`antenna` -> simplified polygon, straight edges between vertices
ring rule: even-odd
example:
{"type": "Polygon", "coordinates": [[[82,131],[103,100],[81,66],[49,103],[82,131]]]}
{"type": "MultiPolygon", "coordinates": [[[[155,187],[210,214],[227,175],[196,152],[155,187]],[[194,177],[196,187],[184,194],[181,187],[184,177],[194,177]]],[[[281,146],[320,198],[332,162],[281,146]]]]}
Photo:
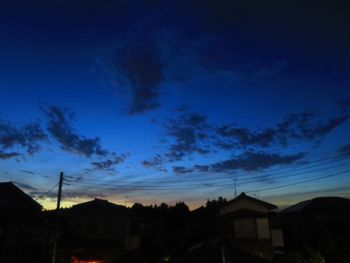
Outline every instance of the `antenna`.
{"type": "Polygon", "coordinates": [[[234,196],[237,197],[237,188],[236,184],[237,178],[233,178],[234,188],[234,196]]]}

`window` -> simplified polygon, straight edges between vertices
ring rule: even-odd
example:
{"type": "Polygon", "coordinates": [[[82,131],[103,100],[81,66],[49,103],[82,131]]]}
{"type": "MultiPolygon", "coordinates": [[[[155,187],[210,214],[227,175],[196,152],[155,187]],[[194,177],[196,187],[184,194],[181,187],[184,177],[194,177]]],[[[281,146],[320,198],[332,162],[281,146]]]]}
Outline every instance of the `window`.
{"type": "Polygon", "coordinates": [[[257,234],[256,233],[256,224],[255,219],[250,218],[248,219],[244,218],[246,219],[235,219],[234,222],[234,230],[235,238],[256,238],[257,234]]]}

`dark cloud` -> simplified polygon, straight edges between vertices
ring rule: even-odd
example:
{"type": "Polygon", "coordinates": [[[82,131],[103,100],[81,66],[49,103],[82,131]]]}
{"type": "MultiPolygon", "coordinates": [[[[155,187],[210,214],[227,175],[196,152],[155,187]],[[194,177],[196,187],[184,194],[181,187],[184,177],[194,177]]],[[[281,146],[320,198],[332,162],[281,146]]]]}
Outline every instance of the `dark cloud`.
{"type": "Polygon", "coordinates": [[[274,143],[276,135],[276,130],[269,128],[257,132],[253,132],[246,128],[242,128],[228,125],[225,125],[218,128],[217,131],[219,138],[218,145],[223,148],[226,149],[248,146],[269,147],[274,143]],[[232,140],[225,141],[223,138],[231,138],[232,140]]]}
{"type": "Polygon", "coordinates": [[[348,115],[341,116],[330,119],[326,121],[318,121],[316,118],[318,117],[312,112],[305,112],[297,114],[293,114],[289,116],[282,122],[278,125],[278,129],[277,131],[284,141],[288,140],[288,136],[293,139],[302,140],[317,140],[321,138],[329,133],[334,129],[343,123],[348,119],[348,115]]]}
{"type": "Polygon", "coordinates": [[[173,168],[173,172],[176,174],[183,174],[192,173],[194,170],[190,168],[188,168],[181,166],[174,166],[173,168]]]}
{"type": "Polygon", "coordinates": [[[161,60],[158,46],[152,38],[146,37],[139,37],[126,42],[126,44],[115,52],[113,60],[114,65],[118,73],[126,82],[130,89],[131,99],[128,109],[128,114],[137,114],[154,109],[160,106],[158,102],[159,90],[159,85],[163,78],[163,69],[164,65],[161,60]]]}
{"type": "Polygon", "coordinates": [[[5,160],[17,157],[20,157],[21,155],[20,153],[14,152],[4,152],[0,151],[0,160],[5,160]]]}
{"type": "Polygon", "coordinates": [[[96,155],[100,160],[92,162],[93,170],[107,170],[112,169],[113,166],[121,163],[125,160],[126,156],[125,154],[118,155],[115,153],[102,148],[100,137],[91,138],[87,138],[84,136],[77,133],[73,128],[71,124],[74,118],[74,113],[67,109],[63,109],[56,106],[43,107],[43,111],[46,115],[47,121],[47,129],[52,138],[57,141],[62,149],[68,152],[84,156],[89,158],[96,155]]]}
{"type": "Polygon", "coordinates": [[[93,162],[91,163],[95,170],[109,170],[113,168],[113,166],[121,163],[124,162],[124,161],[126,157],[125,155],[119,155],[121,156],[117,156],[112,159],[110,159],[99,161],[93,162]]]}
{"type": "MultiPolygon", "coordinates": [[[[168,149],[161,155],[159,154],[152,159],[143,161],[143,167],[154,167],[159,165],[164,162],[173,162],[183,160],[186,156],[193,161],[197,154],[204,157],[224,151],[229,152],[233,150],[244,153],[239,156],[225,161],[216,163],[211,166],[203,165],[195,165],[192,169],[193,171],[202,172],[240,169],[248,171],[266,168],[277,165],[289,164],[303,157],[301,153],[296,153],[284,156],[280,154],[288,147],[293,148],[299,145],[314,147],[318,145],[328,134],[348,120],[348,115],[342,113],[338,116],[326,119],[318,113],[311,111],[306,111],[299,113],[291,114],[275,125],[258,130],[254,130],[236,125],[224,125],[218,126],[208,123],[205,116],[195,113],[186,113],[162,123],[165,133],[165,137],[161,140],[168,149]]],[[[176,168],[173,172],[180,173],[183,171],[189,172],[191,171],[176,168]]]]}
{"type": "Polygon", "coordinates": [[[204,155],[210,153],[210,145],[204,140],[208,137],[209,127],[206,122],[205,116],[199,114],[193,113],[182,115],[175,119],[171,119],[162,125],[165,127],[167,136],[172,139],[172,143],[169,148],[169,150],[166,154],[170,161],[181,160],[185,156],[191,154],[196,153],[204,155]]]}
{"type": "Polygon", "coordinates": [[[300,113],[292,114],[288,116],[274,127],[269,127],[256,132],[249,129],[235,126],[233,125],[224,125],[217,128],[217,134],[219,135],[217,145],[224,149],[252,147],[266,148],[274,146],[282,147],[286,147],[292,144],[303,142],[307,142],[316,143],[320,141],[337,127],[344,123],[348,119],[348,115],[343,115],[325,120],[320,120],[318,115],[313,112],[304,112],[300,113]]]}
{"type": "Polygon", "coordinates": [[[350,154],[350,144],[347,144],[338,149],[338,152],[344,154],[350,154]]]}
{"type": "Polygon", "coordinates": [[[35,174],[35,172],[28,170],[21,170],[22,173],[33,174],[35,174]]]}
{"type": "Polygon", "coordinates": [[[143,160],[141,163],[144,167],[149,168],[156,167],[160,165],[164,162],[163,158],[159,154],[154,157],[147,160],[143,160]]]}
{"type": "Polygon", "coordinates": [[[9,159],[23,154],[17,151],[5,152],[14,148],[16,149],[21,148],[28,154],[33,154],[37,152],[41,149],[41,143],[47,139],[47,136],[41,127],[40,124],[35,122],[22,125],[17,125],[13,123],[8,121],[0,120],[0,159],[9,159]]]}
{"type": "Polygon", "coordinates": [[[59,144],[62,149],[69,152],[85,156],[86,157],[91,157],[92,155],[105,156],[109,154],[109,152],[102,148],[100,138],[98,137],[92,138],[88,138],[75,132],[71,125],[71,122],[73,118],[73,113],[66,109],[62,109],[58,107],[54,106],[50,106],[42,109],[46,115],[47,119],[47,129],[49,133],[59,144]]]}
{"type": "Polygon", "coordinates": [[[279,153],[255,152],[251,152],[249,151],[244,153],[237,157],[233,158],[220,162],[211,165],[211,170],[217,172],[226,172],[238,170],[249,171],[255,171],[263,169],[269,168],[276,165],[287,165],[293,163],[298,160],[302,159],[305,155],[304,153],[300,153],[287,155],[277,154],[279,153]]]}
{"type": "Polygon", "coordinates": [[[187,110],[187,106],[185,105],[181,105],[174,109],[176,112],[185,112],[187,110]]]}

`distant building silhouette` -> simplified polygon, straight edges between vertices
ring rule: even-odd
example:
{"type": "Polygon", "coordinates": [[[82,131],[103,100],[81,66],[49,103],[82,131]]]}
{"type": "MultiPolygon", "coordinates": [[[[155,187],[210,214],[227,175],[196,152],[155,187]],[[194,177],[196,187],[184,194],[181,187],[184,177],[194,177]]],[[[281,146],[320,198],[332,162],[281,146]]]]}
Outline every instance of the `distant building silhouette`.
{"type": "Polygon", "coordinates": [[[1,213],[0,222],[0,262],[23,262],[24,259],[27,262],[35,262],[38,260],[42,261],[47,249],[48,228],[41,212],[42,206],[25,193],[12,182],[0,182],[0,209],[1,213]]]}
{"type": "Polygon", "coordinates": [[[300,202],[285,209],[280,212],[282,218],[286,244],[286,247],[290,249],[300,249],[304,247],[310,247],[322,252],[330,262],[339,262],[334,257],[350,258],[350,229],[349,225],[350,215],[350,199],[338,197],[320,197],[300,202]]]}
{"type": "Polygon", "coordinates": [[[62,232],[59,244],[60,255],[70,255],[72,262],[87,261],[102,262],[107,263],[112,261],[118,251],[126,252],[139,249],[143,233],[146,228],[147,221],[142,215],[132,214],[130,210],[126,207],[112,203],[106,200],[96,198],[93,200],[75,205],[72,208],[66,209],[61,213],[62,221],[62,232]]]}

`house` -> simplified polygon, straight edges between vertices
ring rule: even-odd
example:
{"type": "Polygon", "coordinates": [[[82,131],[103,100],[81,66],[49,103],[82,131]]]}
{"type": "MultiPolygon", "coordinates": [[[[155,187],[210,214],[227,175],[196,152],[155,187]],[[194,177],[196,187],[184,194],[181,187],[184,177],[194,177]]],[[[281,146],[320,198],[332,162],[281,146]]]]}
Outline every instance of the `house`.
{"type": "Polygon", "coordinates": [[[334,255],[339,255],[345,251],[350,251],[350,230],[349,226],[350,210],[350,199],[339,197],[319,197],[300,202],[281,211],[281,215],[286,244],[286,247],[293,249],[298,249],[302,247],[311,247],[320,251],[334,255]]]}
{"type": "Polygon", "coordinates": [[[38,259],[42,260],[42,259],[46,250],[48,229],[41,211],[43,207],[13,183],[11,182],[0,182],[0,209],[1,213],[0,222],[0,262],[21,262],[22,260],[26,260],[26,262],[34,262],[38,259]]]}
{"type": "Polygon", "coordinates": [[[276,248],[283,247],[283,241],[282,232],[277,219],[277,206],[273,204],[251,197],[242,192],[238,197],[228,202],[219,212],[219,225],[223,238],[230,244],[232,248],[245,253],[254,254],[266,258],[272,258],[276,248]]]}
{"type": "Polygon", "coordinates": [[[139,217],[129,214],[128,209],[124,206],[118,205],[103,199],[96,198],[93,200],[75,205],[71,208],[61,212],[62,220],[62,234],[59,243],[60,255],[69,255],[71,262],[88,262],[88,260],[96,262],[111,262],[119,252],[131,251],[139,248],[141,240],[141,233],[144,221],[139,217]]]}
{"type": "Polygon", "coordinates": [[[40,213],[42,206],[19,188],[15,184],[11,182],[0,182],[0,207],[1,211],[5,213],[6,216],[17,214],[31,214],[40,213]]]}

